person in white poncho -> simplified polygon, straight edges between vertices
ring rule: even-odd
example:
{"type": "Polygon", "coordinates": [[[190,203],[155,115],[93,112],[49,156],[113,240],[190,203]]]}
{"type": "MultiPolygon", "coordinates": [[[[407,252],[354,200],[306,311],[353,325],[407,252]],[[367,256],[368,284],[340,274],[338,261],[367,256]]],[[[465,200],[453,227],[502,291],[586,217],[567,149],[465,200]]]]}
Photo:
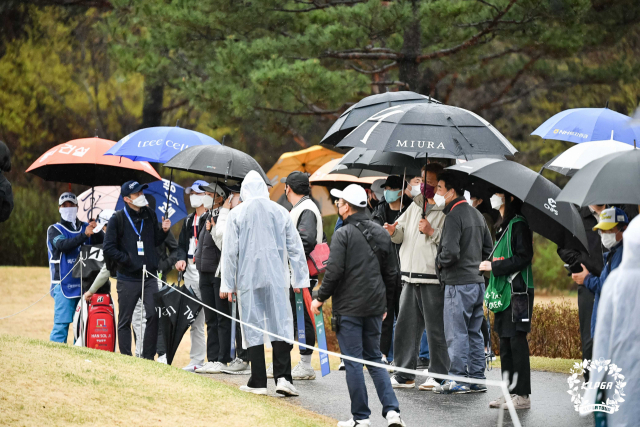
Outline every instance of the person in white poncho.
{"type": "MultiPolygon", "coordinates": [[[[242,202],[239,206],[229,212],[222,248],[222,274],[221,295],[236,292],[241,321],[293,341],[293,317],[289,300],[289,262],[291,266],[291,281],[294,288],[309,287],[309,275],[302,241],[286,209],[270,200],[266,184],[257,172],[251,170],[242,183],[240,195],[242,202]]],[[[246,386],[242,386],[241,390],[258,394],[266,394],[267,378],[264,356],[265,333],[243,325],[243,347],[247,348],[251,365],[251,376],[246,386]]],[[[296,396],[299,392],[293,387],[291,375],[291,351],[293,347],[290,343],[269,336],[273,349],[274,379],[276,383],[276,392],[286,396],[296,396]]]]}
{"type": "Polygon", "coordinates": [[[609,368],[599,372],[591,371],[591,388],[587,390],[581,404],[581,408],[587,409],[594,404],[603,402],[609,406],[617,406],[618,410],[611,414],[596,412],[597,425],[620,426],[636,426],[640,417],[637,393],[640,387],[640,313],[637,308],[640,304],[640,219],[635,218],[624,233],[624,250],[621,263],[608,277],[599,302],[593,349],[593,361],[610,361],[609,368]],[[611,388],[605,390],[595,389],[595,383],[611,383],[611,388]],[[624,379],[614,377],[611,367],[612,363],[616,365],[624,379]],[[601,421],[606,416],[606,425],[601,421]]]}

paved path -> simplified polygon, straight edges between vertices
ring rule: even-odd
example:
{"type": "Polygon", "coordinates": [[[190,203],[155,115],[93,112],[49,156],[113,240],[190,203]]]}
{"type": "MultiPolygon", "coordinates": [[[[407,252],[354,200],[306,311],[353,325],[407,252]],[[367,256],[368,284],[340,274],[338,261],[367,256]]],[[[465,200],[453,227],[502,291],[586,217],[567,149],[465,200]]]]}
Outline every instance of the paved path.
{"type": "MultiPolygon", "coordinates": [[[[498,387],[489,387],[489,392],[460,395],[439,395],[432,392],[420,391],[416,388],[411,390],[406,389],[396,390],[402,416],[409,427],[422,426],[436,427],[467,426],[495,426],[497,422],[498,410],[489,408],[487,403],[500,395],[498,387]]],[[[580,418],[571,403],[566,380],[569,375],[543,372],[532,372],[532,410],[517,411],[523,426],[566,427],[581,426],[593,426],[593,417],[580,418]]],[[[318,378],[313,381],[296,381],[295,385],[300,393],[300,397],[288,399],[290,402],[298,404],[307,409],[340,420],[350,419],[350,405],[344,372],[336,371],[322,379],[317,371],[318,378]]],[[[382,408],[377,398],[374,387],[369,375],[365,372],[365,378],[367,385],[372,414],[371,418],[373,426],[387,426],[381,415],[382,408]]],[[[246,384],[248,376],[214,375],[210,377],[239,385],[246,384]]],[[[488,373],[488,378],[497,380],[501,377],[499,369],[494,369],[488,373]]],[[[274,383],[269,380],[269,395],[276,396],[274,383]]],[[[508,411],[505,410],[505,426],[512,426],[508,411]]]]}

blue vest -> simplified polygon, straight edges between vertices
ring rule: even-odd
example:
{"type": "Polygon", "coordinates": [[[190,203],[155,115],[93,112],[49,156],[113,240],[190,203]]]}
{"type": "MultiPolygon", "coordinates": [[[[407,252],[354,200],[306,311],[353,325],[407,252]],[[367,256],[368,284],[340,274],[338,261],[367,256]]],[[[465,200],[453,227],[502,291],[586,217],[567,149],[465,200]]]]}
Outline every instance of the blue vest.
{"type": "MultiPolygon", "coordinates": [[[[74,278],[71,272],[77,260],[80,253],[80,246],[67,253],[60,251],[57,257],[54,256],[54,249],[51,242],[47,238],[47,245],[51,278],[51,292],[55,286],[59,284],[63,294],[67,298],[76,298],[81,296],[81,278],[74,278]]],[[[88,224],[82,222],[81,229],[74,231],[68,229],[59,223],[49,226],[56,228],[66,239],[77,237],[80,233],[84,233],[88,224]]],[[[85,244],[89,244],[91,238],[87,238],[85,244]]]]}

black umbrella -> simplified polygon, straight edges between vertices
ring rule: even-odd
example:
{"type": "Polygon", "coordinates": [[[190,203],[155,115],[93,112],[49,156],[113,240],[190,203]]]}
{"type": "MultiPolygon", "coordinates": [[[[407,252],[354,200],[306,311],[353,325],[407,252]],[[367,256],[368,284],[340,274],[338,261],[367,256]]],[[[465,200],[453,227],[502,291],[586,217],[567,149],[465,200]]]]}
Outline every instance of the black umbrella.
{"type": "Polygon", "coordinates": [[[398,153],[384,152],[359,148],[354,148],[345,155],[338,163],[331,173],[337,173],[352,174],[349,170],[364,170],[375,171],[390,175],[398,175],[419,176],[421,173],[421,168],[424,162],[414,157],[398,153]]]}
{"type": "Polygon", "coordinates": [[[363,99],[345,111],[331,127],[320,143],[334,146],[359,125],[373,115],[383,110],[396,105],[424,102],[428,102],[439,103],[439,101],[424,95],[409,91],[401,91],[399,92],[389,92],[381,94],[372,95],[363,99]]]}
{"type": "Polygon", "coordinates": [[[487,184],[487,187],[496,187],[515,196],[523,202],[522,213],[532,230],[562,247],[584,251],[589,251],[585,232],[581,217],[576,207],[570,203],[556,201],[561,189],[539,174],[520,164],[512,161],[495,159],[478,159],[446,168],[470,176],[487,184]]]}
{"type": "Polygon", "coordinates": [[[629,204],[640,205],[640,150],[634,150],[610,154],[589,163],[577,172],[567,184],[559,195],[558,200],[574,203],[580,206],[607,204],[629,204]]]}
{"type": "Polygon", "coordinates": [[[185,333],[194,321],[202,308],[202,305],[182,294],[188,294],[195,298],[195,296],[191,290],[185,286],[178,286],[163,286],[154,296],[156,306],[160,307],[161,313],[162,331],[166,346],[167,363],[171,364],[180,343],[185,333]]]}
{"type": "Polygon", "coordinates": [[[203,145],[190,147],[179,153],[169,160],[164,166],[173,169],[182,170],[213,177],[236,180],[242,180],[249,171],[253,170],[257,171],[268,185],[271,185],[269,180],[257,161],[247,154],[241,151],[228,147],[220,145],[203,145]]]}

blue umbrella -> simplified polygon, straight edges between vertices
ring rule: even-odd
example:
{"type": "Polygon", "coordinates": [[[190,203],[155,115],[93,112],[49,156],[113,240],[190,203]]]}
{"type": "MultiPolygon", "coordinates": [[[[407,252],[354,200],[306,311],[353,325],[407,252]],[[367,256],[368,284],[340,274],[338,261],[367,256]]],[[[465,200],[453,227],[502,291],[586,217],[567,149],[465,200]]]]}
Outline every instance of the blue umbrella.
{"type": "MultiPolygon", "coordinates": [[[[173,225],[177,223],[188,215],[184,200],[184,188],[176,183],[172,183],[168,180],[164,179],[161,181],[156,181],[148,184],[148,188],[144,191],[145,194],[154,196],[156,202],[155,211],[159,222],[163,216],[167,219],[170,219],[173,225]],[[168,215],[166,214],[167,208],[167,198],[170,197],[170,203],[168,211],[168,215]],[[171,188],[170,196],[168,189],[171,188]]],[[[115,210],[123,209],[125,204],[121,195],[116,204],[115,210]]]]}
{"type": "Polygon", "coordinates": [[[145,161],[161,163],[165,163],[178,153],[191,146],[208,145],[219,145],[218,141],[204,134],[191,130],[182,128],[177,127],[154,127],[141,129],[131,133],[123,138],[115,145],[106,151],[105,155],[113,155],[125,157],[135,161],[145,161]]]}
{"type": "Polygon", "coordinates": [[[578,108],[563,111],[548,119],[530,135],[537,135],[545,139],[561,140],[576,143],[614,139],[618,141],[633,145],[635,140],[640,140],[640,127],[630,127],[630,117],[606,108],[578,108]]]}

